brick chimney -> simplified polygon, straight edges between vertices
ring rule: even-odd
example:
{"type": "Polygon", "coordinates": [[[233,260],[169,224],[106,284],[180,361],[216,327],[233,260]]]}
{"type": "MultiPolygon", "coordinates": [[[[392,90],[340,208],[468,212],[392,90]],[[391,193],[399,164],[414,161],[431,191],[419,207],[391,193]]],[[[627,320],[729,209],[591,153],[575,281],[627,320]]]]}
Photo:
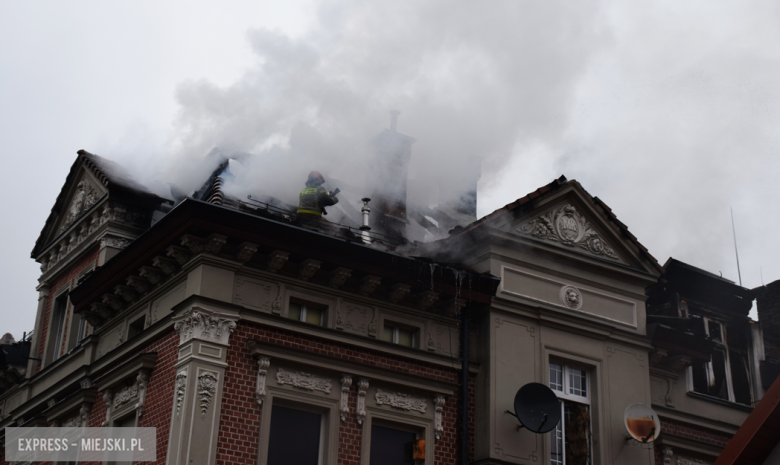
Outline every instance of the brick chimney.
{"type": "Polygon", "coordinates": [[[415,139],[397,132],[397,123],[398,111],[391,111],[390,128],[383,131],[371,140],[372,153],[369,159],[369,165],[367,185],[373,187],[371,197],[373,210],[378,213],[377,220],[380,224],[371,226],[386,234],[403,236],[407,222],[407,191],[408,165],[411,158],[411,147],[415,139]]]}

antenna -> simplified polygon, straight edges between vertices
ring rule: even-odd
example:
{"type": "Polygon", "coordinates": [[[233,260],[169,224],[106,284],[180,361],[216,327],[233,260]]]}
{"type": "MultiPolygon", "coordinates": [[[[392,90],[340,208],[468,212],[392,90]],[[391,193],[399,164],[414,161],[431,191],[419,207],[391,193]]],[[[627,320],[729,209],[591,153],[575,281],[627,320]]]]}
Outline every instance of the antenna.
{"type": "Polygon", "coordinates": [[[737,244],[735,229],[733,211],[733,207],[730,207],[731,211],[732,226],[733,232],[736,260],[738,269],[739,283],[742,287],[741,274],[738,255],[737,244]]]}
{"type": "Polygon", "coordinates": [[[515,414],[508,410],[505,412],[517,418],[520,423],[518,429],[525,428],[534,433],[540,434],[548,432],[555,428],[561,418],[561,405],[556,395],[548,386],[538,383],[528,383],[520,388],[516,394],[514,401],[515,414]]]}

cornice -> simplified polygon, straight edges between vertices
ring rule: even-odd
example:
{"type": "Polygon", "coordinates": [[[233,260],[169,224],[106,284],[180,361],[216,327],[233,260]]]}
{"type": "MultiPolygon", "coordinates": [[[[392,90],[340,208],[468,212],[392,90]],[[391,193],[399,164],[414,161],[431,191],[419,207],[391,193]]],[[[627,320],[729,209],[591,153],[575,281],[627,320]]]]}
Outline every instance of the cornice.
{"type": "Polygon", "coordinates": [[[317,369],[335,371],[368,378],[375,381],[391,384],[402,384],[410,388],[448,395],[454,394],[459,388],[457,383],[440,380],[402,372],[392,369],[375,366],[338,357],[330,356],[284,346],[255,339],[251,339],[246,342],[249,353],[256,358],[269,357],[272,364],[279,360],[317,367],[317,369]]]}

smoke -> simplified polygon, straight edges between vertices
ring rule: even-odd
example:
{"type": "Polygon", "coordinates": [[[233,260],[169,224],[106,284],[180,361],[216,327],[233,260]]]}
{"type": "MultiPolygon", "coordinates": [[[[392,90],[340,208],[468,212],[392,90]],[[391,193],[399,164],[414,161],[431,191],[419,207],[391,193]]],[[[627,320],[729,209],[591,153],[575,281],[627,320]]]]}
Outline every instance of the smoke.
{"type": "MultiPolygon", "coordinates": [[[[364,2],[347,0],[321,2],[309,31],[295,38],[270,29],[252,29],[246,34],[256,61],[232,85],[220,87],[206,80],[183,82],[176,93],[179,110],[169,145],[170,153],[154,171],[187,192],[198,188],[216,164],[205,156],[215,148],[224,155],[242,153],[241,167],[227,191],[235,195],[272,196],[294,204],[309,170],[318,170],[327,177],[345,181],[363,191],[382,189],[371,175],[370,139],[389,125],[389,110],[400,110],[398,131],[416,139],[408,172],[415,186],[428,186],[421,196],[434,196],[439,203],[455,201],[470,188],[481,167],[481,185],[490,185],[511,156],[538,140],[558,140],[566,132],[577,86],[593,57],[609,42],[597,2],[528,2],[506,1],[494,3],[437,1],[364,2]]],[[[429,204],[429,197],[409,200],[429,204]]]]}
{"type": "Polygon", "coordinates": [[[355,206],[363,194],[382,187],[371,174],[370,139],[389,125],[389,110],[399,110],[398,131],[415,138],[409,170],[411,203],[450,203],[467,192],[480,166],[480,216],[511,201],[564,174],[581,182],[590,193],[603,199],[662,263],[669,255],[737,280],[728,206],[734,206],[745,286],[760,285],[759,265],[770,282],[780,276],[780,245],[769,233],[780,228],[780,218],[774,213],[780,149],[780,48],[780,29],[775,26],[780,6],[768,1],[622,3],[609,0],[586,2],[501,2],[429,1],[361,2],[350,0],[325,0],[319,4],[309,28],[295,37],[272,29],[250,29],[246,35],[255,59],[232,85],[219,86],[205,80],[183,82],[175,95],[179,108],[165,154],[153,171],[187,191],[197,189],[216,164],[205,158],[216,146],[222,154],[246,154],[226,189],[235,196],[273,196],[293,205],[310,169],[355,187],[355,206]]]}

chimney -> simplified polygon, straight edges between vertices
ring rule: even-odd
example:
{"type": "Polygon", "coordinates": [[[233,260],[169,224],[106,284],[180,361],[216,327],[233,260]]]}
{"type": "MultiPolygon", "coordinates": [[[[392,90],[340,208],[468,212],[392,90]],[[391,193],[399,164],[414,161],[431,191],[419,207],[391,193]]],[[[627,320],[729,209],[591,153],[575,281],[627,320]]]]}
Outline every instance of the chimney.
{"type": "Polygon", "coordinates": [[[370,196],[374,203],[374,209],[378,214],[376,219],[378,228],[382,233],[399,236],[404,236],[407,222],[407,189],[408,165],[411,158],[411,147],[416,139],[397,132],[397,118],[400,113],[394,110],[390,112],[391,116],[390,127],[371,139],[372,154],[369,167],[367,185],[373,187],[373,191],[370,196]]]}
{"type": "Polygon", "coordinates": [[[397,131],[397,118],[400,113],[400,112],[396,110],[393,110],[389,112],[391,116],[391,120],[390,129],[391,132],[396,133],[397,131]]]}

